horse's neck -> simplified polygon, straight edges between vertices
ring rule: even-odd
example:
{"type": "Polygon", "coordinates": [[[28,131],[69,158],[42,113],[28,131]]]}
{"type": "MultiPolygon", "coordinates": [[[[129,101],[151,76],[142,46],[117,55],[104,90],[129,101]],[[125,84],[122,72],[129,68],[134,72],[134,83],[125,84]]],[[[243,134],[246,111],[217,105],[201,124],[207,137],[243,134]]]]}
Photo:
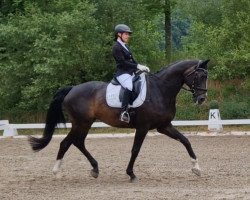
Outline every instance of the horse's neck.
{"type": "Polygon", "coordinates": [[[184,83],[184,79],[183,76],[184,70],[176,70],[170,66],[170,68],[168,69],[164,69],[164,71],[160,74],[158,76],[158,84],[159,88],[164,96],[166,96],[166,98],[176,98],[177,95],[182,87],[184,83]]]}

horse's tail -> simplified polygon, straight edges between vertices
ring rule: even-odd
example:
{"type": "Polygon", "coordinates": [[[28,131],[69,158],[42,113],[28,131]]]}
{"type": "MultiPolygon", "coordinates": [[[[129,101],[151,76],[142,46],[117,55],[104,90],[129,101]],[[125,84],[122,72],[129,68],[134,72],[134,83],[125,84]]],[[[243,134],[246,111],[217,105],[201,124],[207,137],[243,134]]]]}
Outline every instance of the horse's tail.
{"type": "Polygon", "coordinates": [[[63,112],[62,107],[62,103],[65,97],[69,92],[72,88],[71,86],[69,87],[68,87],[58,90],[54,96],[52,101],[50,104],[47,114],[46,119],[46,123],[42,138],[29,137],[29,142],[31,146],[34,151],[39,151],[47,146],[51,140],[57,123],[65,123],[66,121],[63,112]]]}

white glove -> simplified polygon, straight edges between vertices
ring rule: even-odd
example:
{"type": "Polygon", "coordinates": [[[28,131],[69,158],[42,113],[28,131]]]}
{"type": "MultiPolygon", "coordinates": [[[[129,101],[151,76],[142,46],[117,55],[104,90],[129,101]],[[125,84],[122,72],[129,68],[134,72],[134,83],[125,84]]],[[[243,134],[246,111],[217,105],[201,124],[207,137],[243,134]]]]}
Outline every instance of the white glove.
{"type": "Polygon", "coordinates": [[[150,69],[146,66],[139,64],[137,64],[137,69],[141,70],[142,71],[150,72],[150,69]]]}

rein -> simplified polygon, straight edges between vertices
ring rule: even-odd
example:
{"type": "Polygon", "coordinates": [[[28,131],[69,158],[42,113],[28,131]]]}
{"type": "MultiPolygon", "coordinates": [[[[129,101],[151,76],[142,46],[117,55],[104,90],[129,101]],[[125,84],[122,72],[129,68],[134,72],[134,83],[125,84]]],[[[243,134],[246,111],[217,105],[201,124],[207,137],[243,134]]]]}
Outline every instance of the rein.
{"type": "MultiPolygon", "coordinates": [[[[192,83],[190,89],[187,88],[183,86],[182,87],[181,89],[185,90],[192,93],[194,95],[196,94],[197,90],[207,92],[207,89],[205,88],[200,87],[196,86],[197,84],[197,71],[201,70],[207,73],[207,70],[202,68],[199,68],[199,66],[201,62],[200,60],[199,62],[195,68],[195,69],[185,76],[185,79],[194,73],[196,73],[192,83]]],[[[156,73],[146,72],[148,71],[141,71],[139,70],[135,73],[138,74],[142,73],[144,72],[149,75],[156,77],[158,77],[154,74],[156,73]]]]}

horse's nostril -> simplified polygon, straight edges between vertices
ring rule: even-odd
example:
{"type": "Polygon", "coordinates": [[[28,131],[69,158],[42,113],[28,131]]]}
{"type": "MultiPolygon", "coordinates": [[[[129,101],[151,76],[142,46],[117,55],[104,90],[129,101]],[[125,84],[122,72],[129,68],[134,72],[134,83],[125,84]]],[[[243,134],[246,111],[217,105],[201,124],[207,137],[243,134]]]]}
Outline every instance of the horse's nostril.
{"type": "Polygon", "coordinates": [[[205,101],[205,97],[201,97],[199,98],[198,99],[198,103],[200,104],[204,102],[205,101]]]}

